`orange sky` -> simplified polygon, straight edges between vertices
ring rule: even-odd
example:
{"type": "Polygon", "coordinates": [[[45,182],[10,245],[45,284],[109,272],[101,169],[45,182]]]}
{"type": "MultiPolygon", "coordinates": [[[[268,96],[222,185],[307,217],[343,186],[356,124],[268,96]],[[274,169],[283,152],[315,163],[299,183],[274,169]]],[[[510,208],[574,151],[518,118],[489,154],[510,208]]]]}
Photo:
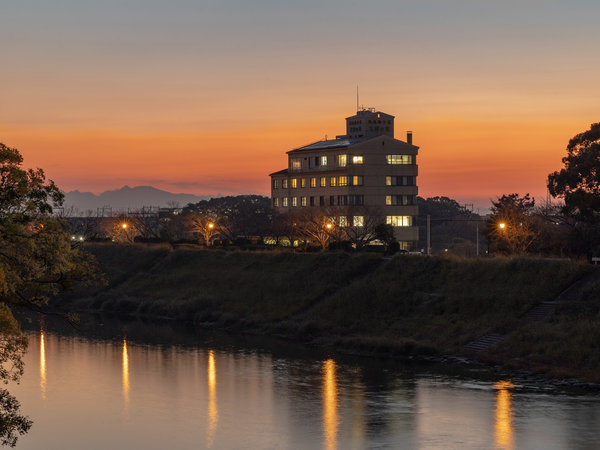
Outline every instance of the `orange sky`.
{"type": "Polygon", "coordinates": [[[576,0],[572,8],[558,1],[526,0],[486,6],[468,0],[382,1],[367,6],[335,0],[301,5],[261,0],[250,8],[243,1],[225,0],[217,5],[176,1],[170,6],[148,0],[141,10],[138,0],[109,1],[99,4],[66,0],[60,6],[12,4],[0,7],[0,33],[6,70],[0,74],[0,141],[23,152],[27,166],[41,167],[62,189],[98,192],[127,185],[151,185],[171,191],[206,195],[269,192],[268,173],[286,167],[286,150],[345,132],[344,118],[355,113],[355,85],[360,84],[361,103],[396,116],[396,138],[404,139],[406,129],[414,132],[414,143],[420,146],[418,185],[421,196],[445,195],[486,208],[490,199],[512,191],[544,198],[546,174],[560,168],[568,139],[599,119],[597,77],[600,67],[595,46],[600,33],[594,23],[600,6],[586,0],[576,0]],[[373,18],[372,8],[388,12],[373,18]]]}

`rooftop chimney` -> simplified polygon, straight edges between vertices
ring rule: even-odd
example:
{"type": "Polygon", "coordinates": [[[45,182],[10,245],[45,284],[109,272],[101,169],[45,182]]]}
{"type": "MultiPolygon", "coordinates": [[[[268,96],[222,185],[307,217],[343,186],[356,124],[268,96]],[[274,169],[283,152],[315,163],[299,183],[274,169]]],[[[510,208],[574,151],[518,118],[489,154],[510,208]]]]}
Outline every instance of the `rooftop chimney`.
{"type": "Polygon", "coordinates": [[[407,133],[406,142],[411,145],[412,145],[412,131],[407,131],[407,133]]]}

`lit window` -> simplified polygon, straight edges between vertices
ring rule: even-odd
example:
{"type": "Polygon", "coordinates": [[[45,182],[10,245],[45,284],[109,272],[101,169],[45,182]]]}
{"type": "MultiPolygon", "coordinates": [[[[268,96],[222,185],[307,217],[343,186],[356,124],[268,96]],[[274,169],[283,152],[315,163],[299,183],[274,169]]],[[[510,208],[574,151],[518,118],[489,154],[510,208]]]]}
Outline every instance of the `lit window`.
{"type": "Polygon", "coordinates": [[[361,155],[355,155],[354,157],[353,155],[352,162],[354,164],[363,164],[363,156],[361,155]]]}
{"type": "Polygon", "coordinates": [[[386,196],[386,205],[402,205],[404,206],[409,205],[414,205],[415,203],[415,196],[413,195],[390,195],[386,196]]]}
{"type": "Polygon", "coordinates": [[[414,186],[415,184],[415,177],[413,176],[386,176],[386,185],[391,186],[414,186]]]}
{"type": "Polygon", "coordinates": [[[301,187],[304,188],[306,187],[306,180],[307,179],[303,178],[301,180],[301,187]]]}
{"type": "Polygon", "coordinates": [[[312,177],[310,181],[310,186],[311,188],[315,188],[316,186],[316,177],[312,177]]]}
{"type": "Polygon", "coordinates": [[[352,179],[352,185],[355,186],[362,186],[363,184],[363,177],[361,176],[353,176],[352,179]]]}
{"type": "Polygon", "coordinates": [[[320,159],[320,166],[327,166],[328,162],[328,157],[326,156],[321,156],[320,159]]]}
{"type": "Polygon", "coordinates": [[[338,181],[338,186],[347,186],[348,182],[348,177],[346,176],[339,176],[338,181]]]}
{"type": "Polygon", "coordinates": [[[287,179],[283,179],[282,182],[282,188],[286,189],[288,188],[288,184],[289,180],[287,179]]]}
{"type": "Polygon", "coordinates": [[[284,207],[288,207],[288,199],[287,197],[283,197],[282,200],[282,206],[284,207]]]}
{"type": "Polygon", "coordinates": [[[326,177],[320,177],[320,187],[326,187],[326,177]]]}
{"type": "Polygon", "coordinates": [[[275,197],[274,199],[273,197],[273,205],[274,207],[278,207],[279,205],[279,198],[275,197]]]}
{"type": "Polygon", "coordinates": [[[302,160],[298,158],[292,158],[291,161],[291,169],[295,171],[300,170],[301,170],[302,166],[302,160]]]}
{"type": "Polygon", "coordinates": [[[341,167],[346,167],[347,163],[347,155],[345,154],[342,154],[338,155],[338,166],[341,167]]]}
{"type": "Polygon", "coordinates": [[[338,222],[340,227],[346,227],[347,225],[347,217],[345,216],[340,216],[339,218],[339,222],[338,222]]]}
{"type": "Polygon", "coordinates": [[[364,216],[354,216],[353,219],[353,226],[358,227],[363,227],[364,225],[364,216]]]}
{"type": "Polygon", "coordinates": [[[395,227],[408,227],[412,226],[412,216],[386,216],[386,223],[395,227]]]}
{"type": "Polygon", "coordinates": [[[296,188],[298,187],[298,180],[296,178],[292,178],[294,179],[291,179],[291,188],[295,189],[296,188]]]}
{"type": "Polygon", "coordinates": [[[386,155],[387,163],[388,164],[413,164],[413,156],[411,155],[386,155]]]}
{"type": "Polygon", "coordinates": [[[279,187],[279,181],[278,179],[274,179],[273,182],[273,189],[278,189],[279,187]]]}
{"type": "Polygon", "coordinates": [[[303,207],[307,206],[307,198],[304,196],[302,196],[301,199],[301,206],[303,207]]]}
{"type": "Polygon", "coordinates": [[[292,197],[292,204],[291,206],[293,207],[297,207],[298,206],[297,197],[292,197]]]}
{"type": "Polygon", "coordinates": [[[390,195],[386,196],[386,205],[392,205],[392,197],[393,196],[390,195]]]}
{"type": "Polygon", "coordinates": [[[335,187],[337,183],[337,181],[336,177],[331,177],[330,180],[330,185],[331,187],[335,187]]]}

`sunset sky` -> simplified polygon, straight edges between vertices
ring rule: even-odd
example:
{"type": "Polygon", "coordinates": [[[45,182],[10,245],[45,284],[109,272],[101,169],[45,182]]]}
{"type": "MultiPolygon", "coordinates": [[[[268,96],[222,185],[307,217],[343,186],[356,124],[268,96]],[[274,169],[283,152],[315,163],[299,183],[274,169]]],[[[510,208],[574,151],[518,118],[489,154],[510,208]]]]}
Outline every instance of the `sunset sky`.
{"type": "Polygon", "coordinates": [[[414,131],[414,143],[420,147],[418,188],[421,196],[445,195],[486,208],[490,199],[512,191],[544,198],[547,173],[559,169],[569,138],[600,120],[600,59],[598,55],[600,4],[597,0],[391,0],[387,1],[299,0],[169,0],[22,0],[0,2],[0,141],[23,152],[26,167],[41,167],[62,189],[98,192],[123,186],[150,185],[171,191],[204,194],[269,193],[269,173],[286,167],[286,151],[345,131],[345,118],[356,110],[356,86],[360,85],[360,103],[396,116],[396,138],[404,139],[406,130],[414,131]]]}

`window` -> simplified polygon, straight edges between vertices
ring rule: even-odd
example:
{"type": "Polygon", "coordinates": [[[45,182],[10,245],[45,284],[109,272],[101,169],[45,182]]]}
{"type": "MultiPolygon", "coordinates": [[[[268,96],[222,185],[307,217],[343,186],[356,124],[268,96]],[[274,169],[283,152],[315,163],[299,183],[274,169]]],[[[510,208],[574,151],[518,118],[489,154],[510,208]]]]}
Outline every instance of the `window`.
{"type": "Polygon", "coordinates": [[[415,177],[413,176],[386,176],[386,185],[389,186],[414,186],[415,184],[415,177]]]}
{"type": "Polygon", "coordinates": [[[302,196],[301,199],[301,205],[302,207],[306,207],[307,205],[307,198],[304,196],[302,196]]]}
{"type": "Polygon", "coordinates": [[[352,184],[352,186],[362,186],[363,184],[363,176],[353,176],[351,180],[352,184]]]}
{"type": "Polygon", "coordinates": [[[395,227],[408,227],[412,226],[412,216],[386,216],[386,223],[395,227]]]}
{"type": "Polygon", "coordinates": [[[324,196],[320,196],[319,199],[319,205],[321,206],[325,206],[325,198],[324,196]]]}
{"type": "Polygon", "coordinates": [[[326,177],[320,177],[320,187],[326,187],[326,177]]]}
{"type": "Polygon", "coordinates": [[[312,196],[310,198],[310,206],[315,206],[315,198],[316,197],[312,196]]]}
{"type": "Polygon", "coordinates": [[[354,216],[353,219],[353,226],[358,227],[363,227],[364,225],[364,216],[354,216]]]}
{"type": "Polygon", "coordinates": [[[386,155],[387,163],[388,164],[413,164],[413,155],[386,155]]]}
{"type": "Polygon", "coordinates": [[[292,197],[292,204],[291,206],[293,207],[297,207],[298,206],[297,197],[292,197]]]}
{"type": "Polygon", "coordinates": [[[316,186],[316,177],[312,177],[310,180],[310,186],[311,188],[315,188],[316,186]]]}
{"type": "Polygon", "coordinates": [[[349,205],[363,205],[364,203],[364,196],[362,195],[352,195],[348,196],[349,205]]]}
{"type": "Polygon", "coordinates": [[[328,157],[326,156],[320,156],[320,166],[327,166],[328,164],[328,157]]]}
{"type": "Polygon", "coordinates": [[[338,195],[337,198],[339,207],[340,206],[344,206],[348,205],[348,196],[342,195],[338,195]]]}
{"type": "Polygon", "coordinates": [[[347,155],[345,154],[342,154],[338,155],[338,166],[341,167],[346,167],[347,165],[347,155]]]}
{"type": "Polygon", "coordinates": [[[330,196],[330,206],[334,206],[335,204],[335,198],[334,196],[330,196]]]}
{"type": "Polygon", "coordinates": [[[280,184],[279,181],[279,179],[274,179],[273,182],[273,189],[278,189],[280,184]]]}
{"type": "Polygon", "coordinates": [[[279,205],[279,198],[275,197],[274,199],[273,197],[273,205],[274,207],[278,207],[279,205]]]}
{"type": "Polygon", "coordinates": [[[330,185],[331,187],[335,187],[337,183],[337,181],[336,177],[331,177],[330,180],[330,185]]]}
{"type": "Polygon", "coordinates": [[[355,164],[363,164],[363,156],[361,155],[356,155],[352,157],[352,163],[355,164]]]}
{"type": "Polygon", "coordinates": [[[338,223],[340,227],[346,227],[347,225],[347,217],[345,216],[340,216],[339,219],[338,223]]]}
{"type": "Polygon", "coordinates": [[[291,170],[296,171],[301,170],[302,166],[302,160],[299,158],[292,158],[291,161],[291,170]]]}
{"type": "Polygon", "coordinates": [[[346,176],[339,176],[338,179],[338,186],[347,186],[348,184],[348,177],[346,176]]]}
{"type": "Polygon", "coordinates": [[[294,178],[292,179],[291,180],[291,188],[295,189],[296,188],[298,187],[298,179],[294,178]]]}
{"type": "Polygon", "coordinates": [[[306,180],[307,179],[303,178],[301,180],[301,187],[304,188],[306,187],[306,180]]]}
{"type": "Polygon", "coordinates": [[[282,188],[287,189],[288,187],[289,180],[287,179],[283,179],[282,182],[282,188]]]}
{"type": "Polygon", "coordinates": [[[386,197],[386,205],[414,205],[415,203],[415,196],[413,195],[389,195],[387,196],[386,197]]]}
{"type": "Polygon", "coordinates": [[[282,200],[282,206],[284,207],[288,207],[288,199],[287,197],[283,197],[282,200]]]}

